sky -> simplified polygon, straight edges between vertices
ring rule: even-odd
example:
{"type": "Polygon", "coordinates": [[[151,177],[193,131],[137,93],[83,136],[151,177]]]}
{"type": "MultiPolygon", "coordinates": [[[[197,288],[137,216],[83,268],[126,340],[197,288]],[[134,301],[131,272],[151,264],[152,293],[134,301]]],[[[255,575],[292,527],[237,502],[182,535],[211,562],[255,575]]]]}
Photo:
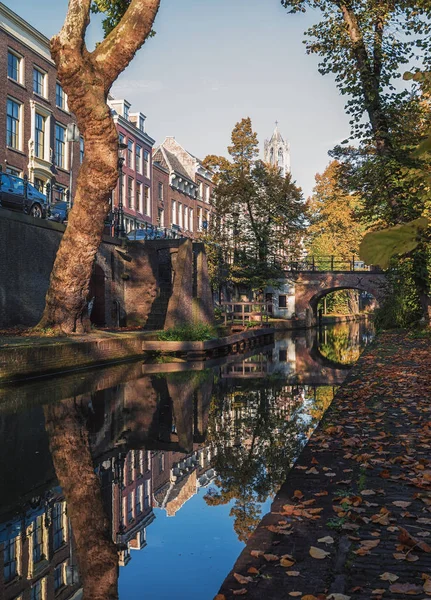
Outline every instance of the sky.
{"type": "MultiPolygon", "coordinates": [[[[307,196],[312,192],[315,174],[323,171],[329,161],[328,150],[349,136],[349,125],[344,110],[345,99],[339,93],[331,76],[321,76],[317,69],[317,57],[306,55],[303,32],[318,18],[318,14],[289,15],[278,0],[162,0],[155,24],[156,37],[149,39],[114,85],[112,91],[114,96],[127,99],[132,104],[131,111],[142,111],[147,117],[147,133],[159,143],[167,136],[172,136],[191,153],[201,158],[209,154],[226,155],[232,129],[243,117],[250,117],[259,140],[262,153],[264,139],[270,137],[278,120],[280,133],[291,145],[292,176],[307,196]]],[[[2,1],[49,38],[60,29],[66,13],[67,1],[30,0],[2,1]]],[[[89,48],[103,34],[96,23],[88,33],[89,48]]]]}

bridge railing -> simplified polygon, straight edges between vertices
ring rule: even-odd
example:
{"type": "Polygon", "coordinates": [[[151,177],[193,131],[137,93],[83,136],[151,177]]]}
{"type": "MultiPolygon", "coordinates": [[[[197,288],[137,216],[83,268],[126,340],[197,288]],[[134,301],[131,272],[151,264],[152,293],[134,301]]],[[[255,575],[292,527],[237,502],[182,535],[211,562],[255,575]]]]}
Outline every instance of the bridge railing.
{"type": "Polygon", "coordinates": [[[351,258],[341,258],[333,256],[327,256],[319,257],[309,256],[301,260],[289,262],[288,270],[293,271],[325,271],[358,272],[362,272],[379,271],[378,267],[367,265],[356,257],[353,254],[351,258]]]}
{"type": "Polygon", "coordinates": [[[224,301],[219,305],[223,312],[224,316],[224,324],[240,322],[244,326],[249,322],[259,324],[267,323],[270,315],[272,314],[272,302],[241,302],[237,301],[229,302],[224,301]]]}

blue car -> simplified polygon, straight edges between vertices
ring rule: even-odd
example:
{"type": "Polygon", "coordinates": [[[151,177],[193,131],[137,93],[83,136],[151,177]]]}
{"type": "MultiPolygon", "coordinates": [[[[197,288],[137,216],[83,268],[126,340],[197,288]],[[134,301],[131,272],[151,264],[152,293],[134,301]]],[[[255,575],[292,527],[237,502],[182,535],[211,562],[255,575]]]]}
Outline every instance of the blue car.
{"type": "Polygon", "coordinates": [[[46,196],[40,192],[30,183],[23,179],[11,174],[0,173],[0,206],[7,209],[19,211],[37,218],[46,218],[48,205],[46,196]]]}

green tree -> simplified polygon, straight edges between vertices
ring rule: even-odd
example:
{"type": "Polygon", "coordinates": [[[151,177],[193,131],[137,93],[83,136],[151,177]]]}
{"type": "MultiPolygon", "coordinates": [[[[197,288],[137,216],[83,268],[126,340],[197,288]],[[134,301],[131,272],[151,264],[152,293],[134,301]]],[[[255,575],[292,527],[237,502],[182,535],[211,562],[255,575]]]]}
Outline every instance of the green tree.
{"type": "MultiPolygon", "coordinates": [[[[69,216],[68,225],[57,253],[46,297],[45,309],[39,325],[39,329],[50,328],[67,333],[89,331],[90,324],[87,308],[87,299],[93,263],[102,237],[104,222],[110,206],[110,196],[118,177],[118,135],[107,102],[109,90],[120,73],[125,69],[152,31],[152,26],[161,0],[112,0],[106,3],[106,9],[119,8],[112,23],[113,27],[102,42],[91,52],[86,48],[85,35],[90,19],[91,0],[69,0],[68,10],[62,30],[51,39],[51,52],[57,68],[59,80],[68,96],[68,105],[76,117],[79,129],[84,138],[85,154],[79,173],[73,207],[69,216]]],[[[101,2],[99,8],[104,8],[101,2]]]]}
{"type": "Polygon", "coordinates": [[[301,235],[304,225],[304,206],[301,191],[293,182],[290,176],[283,177],[277,169],[258,160],[258,146],[257,135],[253,131],[250,118],[246,118],[237,123],[232,133],[232,143],[228,148],[230,160],[224,157],[208,156],[205,160],[205,164],[215,171],[215,188],[213,196],[214,214],[206,241],[217,245],[218,250],[214,252],[218,261],[213,270],[216,277],[221,254],[227,270],[227,279],[233,283],[244,285],[252,290],[261,292],[265,287],[283,276],[283,270],[287,262],[295,258],[299,251],[301,235]]]}

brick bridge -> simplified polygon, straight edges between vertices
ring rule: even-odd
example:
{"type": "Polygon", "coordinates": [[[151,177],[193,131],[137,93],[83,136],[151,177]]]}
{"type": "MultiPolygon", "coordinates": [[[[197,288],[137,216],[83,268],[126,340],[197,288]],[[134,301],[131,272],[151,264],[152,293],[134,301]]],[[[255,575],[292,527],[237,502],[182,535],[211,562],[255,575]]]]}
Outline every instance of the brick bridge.
{"type": "Polygon", "coordinates": [[[332,292],[345,289],[352,289],[370,293],[379,304],[386,294],[386,274],[369,266],[370,270],[342,271],[299,271],[288,276],[295,284],[295,311],[298,318],[305,321],[307,326],[313,326],[317,324],[317,307],[320,299],[332,292]]]}

